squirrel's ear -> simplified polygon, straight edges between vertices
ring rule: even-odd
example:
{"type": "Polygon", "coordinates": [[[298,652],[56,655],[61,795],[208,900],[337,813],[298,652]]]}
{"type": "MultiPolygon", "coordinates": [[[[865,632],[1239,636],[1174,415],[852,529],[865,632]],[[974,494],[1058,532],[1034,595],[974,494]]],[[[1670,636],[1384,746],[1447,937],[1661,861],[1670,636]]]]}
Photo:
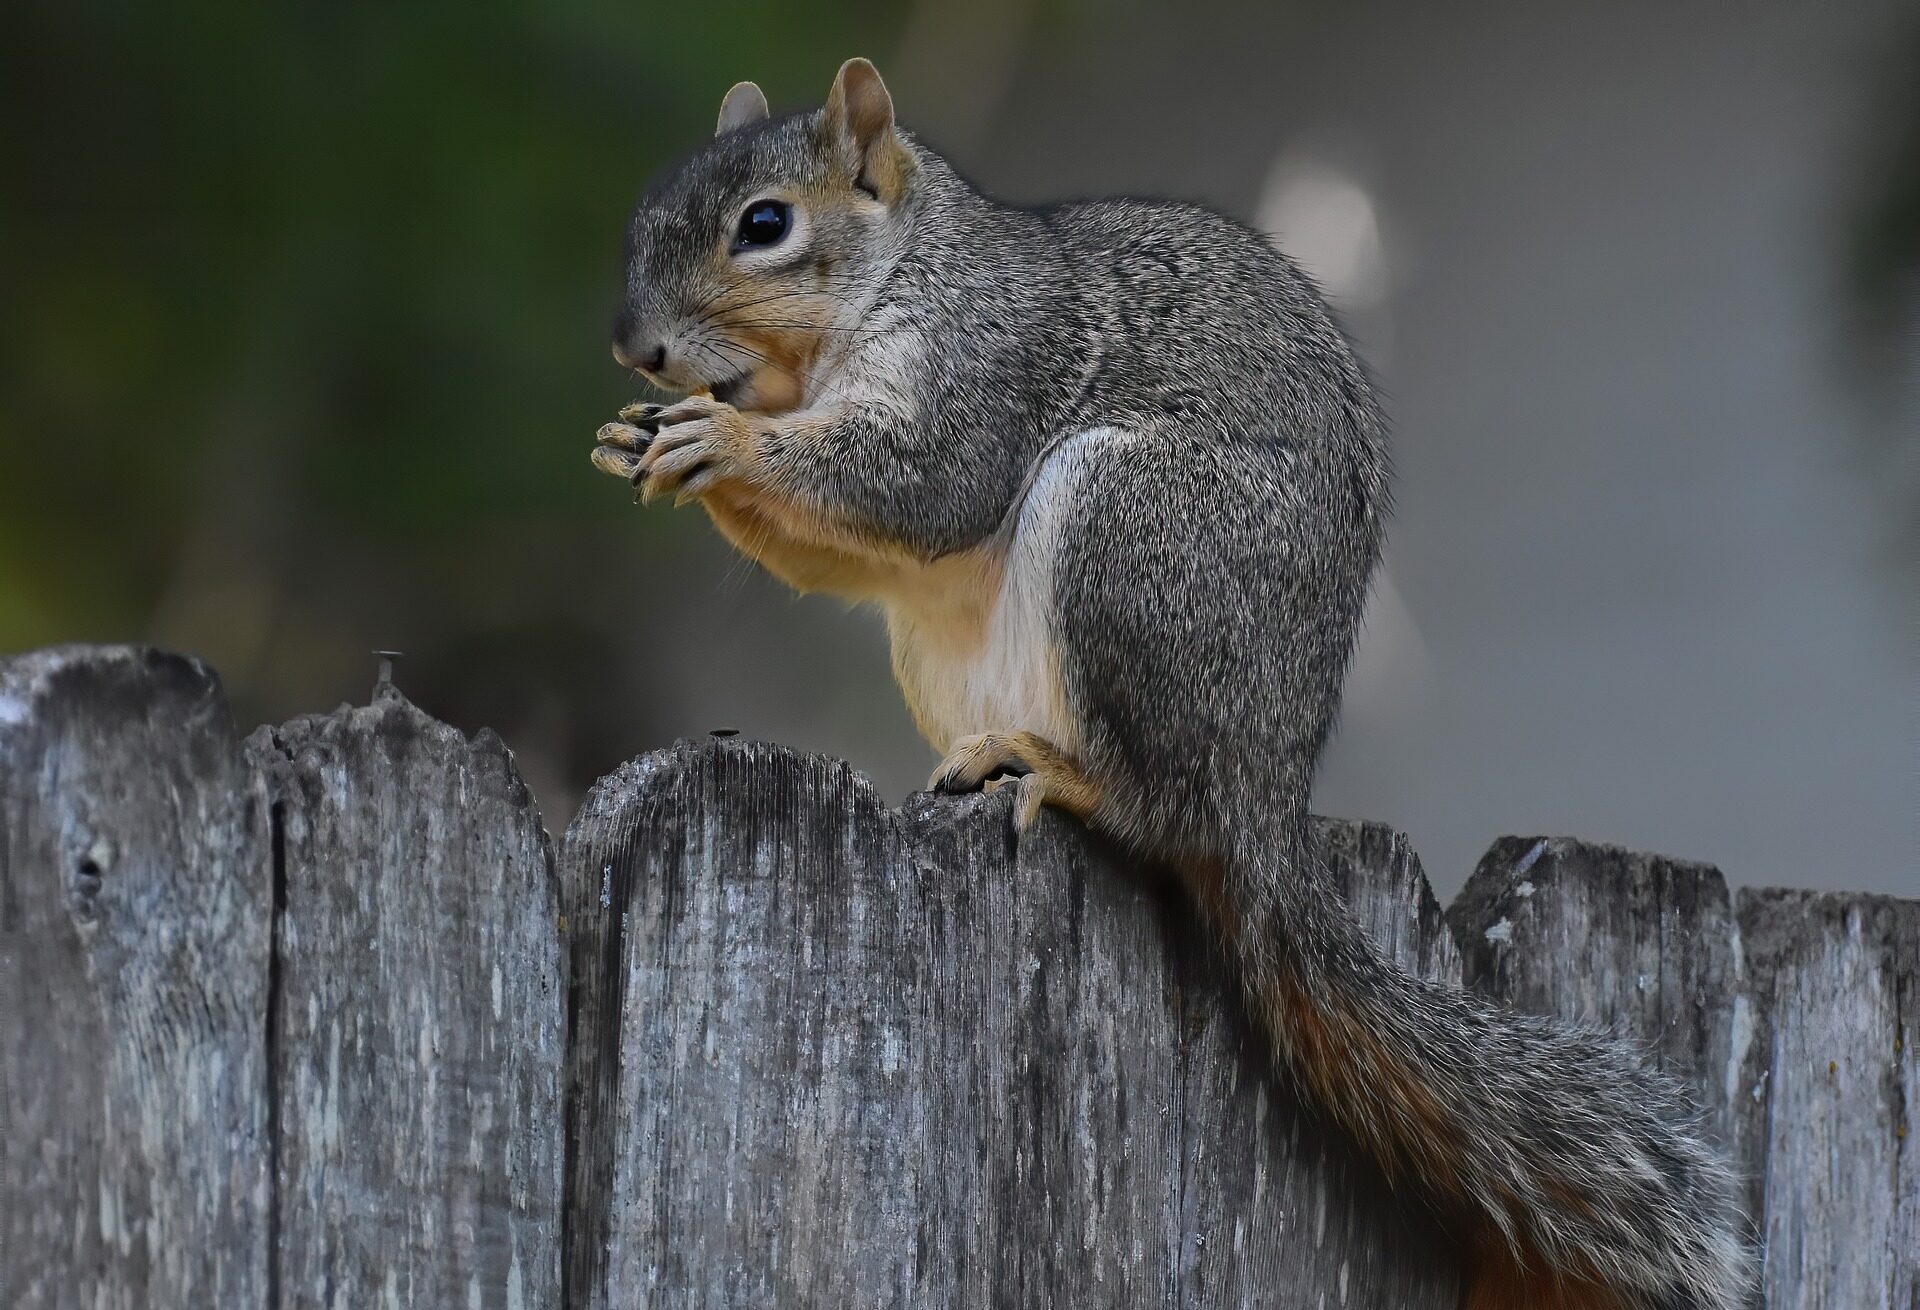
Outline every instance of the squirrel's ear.
{"type": "Polygon", "coordinates": [[[767,119],[770,112],[766,96],[754,82],[742,81],[734,85],[726,94],[719,111],[715,136],[767,119]]]}
{"type": "Polygon", "coordinates": [[[895,132],[892,100],[877,70],[867,59],[855,57],[842,64],[822,112],[821,129],[824,144],[839,152],[852,173],[854,186],[876,198],[890,203],[898,197],[910,166],[909,155],[895,132]]]}

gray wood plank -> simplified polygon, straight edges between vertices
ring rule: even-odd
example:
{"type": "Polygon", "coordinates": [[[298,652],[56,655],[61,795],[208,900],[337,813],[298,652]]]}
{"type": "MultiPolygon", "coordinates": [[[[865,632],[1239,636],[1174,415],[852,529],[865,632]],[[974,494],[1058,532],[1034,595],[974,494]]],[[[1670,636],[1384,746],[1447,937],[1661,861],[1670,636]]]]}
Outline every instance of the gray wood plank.
{"type": "Polygon", "coordinates": [[[1353,913],[1390,958],[1413,975],[1458,986],[1463,982],[1463,958],[1447,919],[1405,834],[1378,822],[1316,818],[1315,833],[1323,847],[1329,871],[1353,913]]]}
{"type": "Polygon", "coordinates": [[[1742,890],[1738,907],[1747,976],[1738,1055],[1744,1138],[1764,1187],[1757,1215],[1766,1244],[1762,1280],[1769,1305],[1807,1310],[1909,1310],[1920,1303],[1920,1152],[1913,1137],[1913,1117],[1920,1100],[1920,1072],[1914,1052],[1915,1018],[1920,1010],[1920,901],[1849,894],[1742,890]]]}
{"type": "Polygon", "coordinates": [[[274,799],[279,904],[273,1075],[278,1096],[279,1282],[283,1306],[556,1307],[559,1303],[560,1089],[565,985],[550,854],[537,811],[499,738],[484,730],[470,741],[387,690],[370,705],[260,731],[250,743],[274,799]]]}
{"type": "Polygon", "coordinates": [[[215,675],[198,661],[128,648],[60,648],[0,661],[0,1306],[17,1307],[253,1306],[268,1303],[269,1168],[265,1057],[271,884],[266,823],[215,675]]]}
{"type": "MultiPolygon", "coordinates": [[[[1296,1103],[1179,893],[1054,814],[1016,839],[1005,797],[916,798],[890,811],[848,765],[737,740],[688,743],[627,763],[590,795],[554,858],[507,750],[488,732],[469,741],[384,688],[373,703],[236,740],[213,673],[193,661],[125,648],[66,648],[0,661],[0,1305],[270,1305],[1453,1306],[1458,1272],[1422,1212],[1387,1195],[1374,1171],[1296,1103]]],[[[1920,1157],[1911,1146],[1920,903],[1880,897],[1746,891],[1735,914],[1712,868],[1566,840],[1504,839],[1443,916],[1405,839],[1382,825],[1318,821],[1329,872],[1377,941],[1405,967],[1534,1009],[1629,1032],[1700,1094],[1711,1127],[1747,1166],[1766,1255],[1767,1305],[1920,1306],[1920,1157]]]]}
{"type": "Polygon", "coordinates": [[[1709,1133],[1724,1145],[1733,1144],[1737,1071],[1730,1063],[1736,989],[1736,934],[1725,880],[1715,867],[1564,838],[1507,837],[1494,843],[1447,913],[1463,953],[1469,985],[1525,1012],[1553,1015],[1627,1035],[1647,1049],[1661,1068],[1691,1089],[1704,1112],[1709,1133]]]}
{"type": "Polygon", "coordinates": [[[894,813],[846,765],[739,741],[690,743],[631,764],[596,788],[559,852],[575,971],[569,1304],[748,1305],[1452,1306],[1458,1276],[1418,1211],[1395,1205],[1339,1138],[1306,1119],[1277,1083],[1181,901],[1054,815],[1016,841],[1005,798],[915,799],[894,813]]]}

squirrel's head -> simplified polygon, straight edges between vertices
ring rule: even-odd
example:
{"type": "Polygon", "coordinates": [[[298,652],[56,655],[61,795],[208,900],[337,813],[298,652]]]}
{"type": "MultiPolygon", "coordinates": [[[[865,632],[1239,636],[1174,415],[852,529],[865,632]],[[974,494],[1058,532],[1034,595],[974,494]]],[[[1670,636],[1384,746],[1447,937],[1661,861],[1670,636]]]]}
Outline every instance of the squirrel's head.
{"type": "Polygon", "coordinates": [[[777,412],[805,403],[822,354],[857,328],[860,309],[900,248],[915,172],[914,156],[895,126],[891,98],[873,65],[857,57],[844,63],[821,110],[774,118],[759,87],[742,82],[722,102],[715,138],[648,189],[629,226],[626,290],[612,340],[615,359],[668,390],[705,390],[742,408],[777,412]]]}

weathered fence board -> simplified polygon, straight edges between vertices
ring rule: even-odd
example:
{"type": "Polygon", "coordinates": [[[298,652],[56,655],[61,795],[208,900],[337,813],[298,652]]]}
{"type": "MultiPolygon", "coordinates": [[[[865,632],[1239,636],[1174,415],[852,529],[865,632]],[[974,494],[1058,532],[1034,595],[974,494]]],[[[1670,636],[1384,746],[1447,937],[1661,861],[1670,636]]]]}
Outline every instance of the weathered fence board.
{"type": "Polygon", "coordinates": [[[1710,1131],[1728,1148],[1748,1181],[1748,1208],[1763,1248],[1762,1305],[1818,1310],[1911,1310],[1920,1260],[1920,1155],[1908,1142],[1920,1090],[1912,1044],[1920,958],[1920,902],[1883,897],[1785,891],[1741,892],[1736,919],[1719,872],[1709,867],[1559,839],[1504,839],[1494,844],[1453,907],[1452,924],[1467,953],[1469,983],[1521,1008],[1551,1012],[1639,1037],[1663,1067],[1694,1089],[1710,1131]]]}
{"type": "Polygon", "coordinates": [[[1565,839],[1508,837],[1493,844],[1450,910],[1451,925],[1465,955],[1467,984],[1522,1010],[1552,1014],[1635,1037],[1665,1071],[1694,1089],[1711,1131],[1725,1143],[1735,1139],[1728,1065],[1737,978],[1735,932],[1725,881],[1714,867],[1565,839]]]}
{"type": "Polygon", "coordinates": [[[1770,1305],[1827,1310],[1920,1306],[1920,1151],[1911,1132],[1920,1097],[1914,1026],[1920,1009],[1920,903],[1884,897],[1796,892],[1742,893],[1737,910],[1747,972],[1742,997],[1748,1009],[1741,1023],[1742,1093],[1750,1104],[1745,1154],[1764,1185],[1756,1213],[1766,1253],[1762,1282],[1770,1305]]]}
{"type": "Polygon", "coordinates": [[[253,754],[272,795],[277,926],[271,1014],[278,1178],[276,1277],[287,1305],[522,1307],[557,1303],[561,1140],[559,1107],[565,999],[550,854],[537,812],[500,740],[485,731],[472,742],[387,691],[372,706],[294,722],[253,738],[253,754]]]}
{"type": "MultiPolygon", "coordinates": [[[[1055,815],[1016,839],[1005,798],[917,798],[889,810],[847,765],[740,740],[695,741],[633,760],[596,786],[554,853],[498,739],[466,739],[382,687],[374,702],[237,740],[209,670],[141,650],[73,648],[0,661],[0,1304],[11,1306],[746,1306],[750,1305],[1453,1306],[1458,1272],[1420,1207],[1394,1200],[1339,1136],[1299,1110],[1179,895],[1055,815]]],[[[1699,1099],[1749,1178],[1771,1307],[1914,1307],[1920,1167],[1910,1142],[1920,902],[1842,895],[1743,892],[1736,911],[1716,870],[1559,839],[1503,839],[1444,915],[1403,836],[1378,825],[1322,820],[1316,828],[1331,871],[1374,937],[1410,970],[1637,1036],[1699,1099]]]]}
{"type": "Polygon", "coordinates": [[[266,1303],[270,1183],[265,1016],[271,914],[267,823],[213,674],[196,661],[133,650],[57,649],[0,663],[0,1305],[142,1310],[151,1306],[246,1306],[266,1303]]]}
{"type": "Polygon", "coordinates": [[[575,1214],[613,1214],[612,1231],[579,1232],[577,1304],[621,1306],[651,1295],[670,1305],[1270,1305],[1341,1286],[1349,1306],[1454,1305],[1458,1278],[1434,1235],[1389,1202],[1339,1141],[1313,1129],[1278,1087],[1182,909],[1056,818],[1016,843],[1004,799],[931,800],[891,813],[847,766],[748,742],[688,743],[618,773],[595,792],[561,849],[563,880],[591,892],[569,908],[577,961],[599,961],[577,984],[600,1032],[619,1032],[620,1066],[578,1065],[582,1155],[613,1167],[568,1199],[575,1214]]]}

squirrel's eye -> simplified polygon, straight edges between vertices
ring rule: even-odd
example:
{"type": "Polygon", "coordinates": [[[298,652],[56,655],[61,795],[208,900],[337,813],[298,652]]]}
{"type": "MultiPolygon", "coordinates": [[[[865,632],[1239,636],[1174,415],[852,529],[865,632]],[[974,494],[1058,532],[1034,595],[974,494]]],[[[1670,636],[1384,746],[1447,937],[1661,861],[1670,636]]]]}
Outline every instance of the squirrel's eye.
{"type": "Polygon", "coordinates": [[[791,223],[791,210],[787,203],[776,200],[761,200],[750,205],[740,217],[736,238],[737,247],[762,247],[777,244],[788,233],[791,223]]]}

